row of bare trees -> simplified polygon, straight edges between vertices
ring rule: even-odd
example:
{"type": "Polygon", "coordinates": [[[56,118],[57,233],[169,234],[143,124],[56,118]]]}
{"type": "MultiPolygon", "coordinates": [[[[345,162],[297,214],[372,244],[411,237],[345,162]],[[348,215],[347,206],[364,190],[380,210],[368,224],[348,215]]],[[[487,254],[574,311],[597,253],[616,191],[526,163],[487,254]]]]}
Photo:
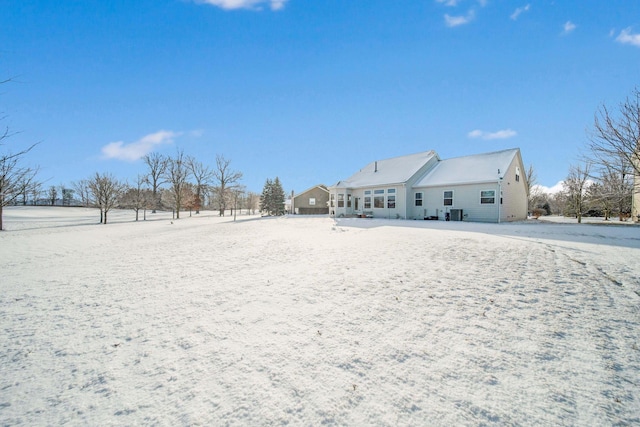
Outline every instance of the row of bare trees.
{"type": "Polygon", "coordinates": [[[640,222],[640,91],[637,87],[628,98],[619,104],[618,108],[612,109],[603,104],[595,113],[593,128],[589,130],[589,139],[586,152],[580,161],[570,166],[568,175],[564,181],[562,191],[554,195],[548,195],[532,189],[530,196],[530,208],[534,214],[541,214],[544,207],[547,214],[551,212],[575,217],[579,223],[584,215],[603,216],[606,220],[616,215],[621,221],[629,218],[640,222]]]}
{"type": "Polygon", "coordinates": [[[255,213],[259,200],[256,194],[246,192],[240,181],[242,173],[231,168],[231,161],[220,155],[216,156],[215,166],[211,167],[190,156],[185,155],[183,150],[178,150],[174,156],[166,156],[153,152],[144,157],[146,172],[137,176],[135,182],[131,184],[123,182],[110,174],[101,174],[97,173],[88,179],[73,183],[75,194],[80,198],[83,205],[100,208],[100,223],[106,223],[109,211],[117,207],[134,209],[136,222],[141,211],[146,219],[146,211],[150,210],[154,213],[160,209],[169,209],[173,211],[176,219],[180,219],[180,213],[187,210],[199,214],[204,205],[219,210],[219,215],[224,215],[231,205],[232,210],[238,207],[248,209],[255,213]]]}
{"type": "Polygon", "coordinates": [[[640,221],[638,209],[640,202],[640,123],[640,91],[637,87],[631,95],[618,105],[618,109],[611,109],[603,104],[595,113],[593,128],[589,132],[589,141],[587,145],[587,153],[582,161],[571,166],[563,188],[569,200],[568,211],[580,222],[585,213],[593,212],[608,219],[615,215],[621,220],[631,218],[635,221],[640,221]]]}

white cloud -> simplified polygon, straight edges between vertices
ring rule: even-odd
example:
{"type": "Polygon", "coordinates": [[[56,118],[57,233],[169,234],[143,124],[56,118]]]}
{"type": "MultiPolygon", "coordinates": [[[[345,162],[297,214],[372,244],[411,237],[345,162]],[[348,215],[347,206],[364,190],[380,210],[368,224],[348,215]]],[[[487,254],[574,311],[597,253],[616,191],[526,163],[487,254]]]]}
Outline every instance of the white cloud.
{"type": "Polygon", "coordinates": [[[563,191],[563,187],[564,181],[560,181],[551,187],[547,187],[542,185],[534,185],[531,189],[532,192],[539,192],[549,194],[556,194],[562,191],[563,191]]]}
{"type": "Polygon", "coordinates": [[[525,12],[529,11],[530,7],[530,4],[528,4],[524,6],[516,9],[510,16],[510,19],[515,20],[517,20],[520,15],[525,12]]]}
{"type": "Polygon", "coordinates": [[[568,34],[575,30],[577,26],[573,23],[570,21],[568,21],[564,24],[563,29],[563,34],[568,34]]]}
{"type": "Polygon", "coordinates": [[[270,9],[275,11],[283,9],[285,4],[289,0],[193,0],[199,3],[203,3],[219,7],[226,10],[243,9],[247,9],[260,10],[262,5],[266,3],[269,5],[270,9]]]}
{"type": "Polygon", "coordinates": [[[474,130],[468,133],[468,138],[488,140],[501,139],[506,139],[514,137],[518,134],[516,131],[509,129],[500,130],[495,132],[488,132],[480,130],[474,130]]]}
{"type": "Polygon", "coordinates": [[[174,138],[182,134],[170,131],[161,130],[155,133],[147,135],[136,141],[126,144],[122,141],[111,142],[102,147],[101,151],[104,159],[114,159],[128,161],[135,161],[152,152],[157,145],[168,144],[173,143],[174,138]]]}
{"type": "Polygon", "coordinates": [[[459,0],[435,0],[439,3],[441,3],[445,5],[446,6],[453,7],[457,6],[459,0]]]}
{"type": "Polygon", "coordinates": [[[640,47],[640,34],[632,34],[630,28],[628,28],[621,31],[621,32],[616,39],[619,43],[635,45],[634,46],[640,47]]]}
{"type": "Polygon", "coordinates": [[[446,25],[449,27],[455,27],[466,24],[472,21],[475,15],[471,9],[466,16],[453,16],[446,14],[444,16],[446,25]]]}

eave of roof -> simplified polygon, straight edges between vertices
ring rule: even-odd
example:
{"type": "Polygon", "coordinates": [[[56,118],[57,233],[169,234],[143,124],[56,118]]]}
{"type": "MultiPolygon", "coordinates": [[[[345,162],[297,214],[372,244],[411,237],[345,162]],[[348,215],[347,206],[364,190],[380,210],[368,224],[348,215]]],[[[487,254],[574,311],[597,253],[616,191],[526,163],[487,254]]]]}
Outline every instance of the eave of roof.
{"type": "Polygon", "coordinates": [[[370,163],[347,179],[339,181],[329,188],[358,188],[371,187],[383,185],[403,185],[411,178],[430,160],[437,154],[432,150],[409,155],[374,161],[370,163]]]}
{"type": "Polygon", "coordinates": [[[519,152],[518,148],[467,156],[443,160],[440,161],[412,186],[415,188],[420,187],[433,187],[447,185],[481,184],[484,183],[497,182],[504,173],[519,152]]]}

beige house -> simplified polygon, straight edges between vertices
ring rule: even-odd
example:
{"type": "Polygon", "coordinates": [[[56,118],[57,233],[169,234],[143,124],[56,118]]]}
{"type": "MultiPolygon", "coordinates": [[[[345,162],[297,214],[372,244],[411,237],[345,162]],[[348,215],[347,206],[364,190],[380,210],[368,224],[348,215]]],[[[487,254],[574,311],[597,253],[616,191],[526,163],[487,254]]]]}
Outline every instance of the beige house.
{"type": "Polygon", "coordinates": [[[291,204],[291,212],[295,214],[304,215],[313,215],[328,214],[329,212],[328,204],[329,198],[329,189],[324,185],[320,184],[306,190],[299,194],[292,197],[291,204]]]}

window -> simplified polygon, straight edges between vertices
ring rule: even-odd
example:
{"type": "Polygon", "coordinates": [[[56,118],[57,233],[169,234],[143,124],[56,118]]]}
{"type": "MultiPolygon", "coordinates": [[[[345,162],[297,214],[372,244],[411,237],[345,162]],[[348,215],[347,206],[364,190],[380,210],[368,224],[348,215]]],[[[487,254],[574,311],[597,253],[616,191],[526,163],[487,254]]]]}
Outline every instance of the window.
{"type": "Polygon", "coordinates": [[[364,209],[371,209],[371,197],[369,196],[365,196],[364,199],[364,209]]]}
{"type": "Polygon", "coordinates": [[[486,190],[480,192],[480,203],[483,204],[495,204],[495,190],[486,190]]]}
{"type": "Polygon", "coordinates": [[[335,205],[335,194],[331,194],[330,197],[330,207],[334,207],[335,205]]]}
{"type": "Polygon", "coordinates": [[[352,196],[351,194],[347,194],[347,207],[350,208],[352,203],[352,196]]]}
{"type": "Polygon", "coordinates": [[[396,193],[396,189],[392,188],[393,189],[388,189],[387,192],[389,194],[394,194],[396,193]]]}
{"type": "Polygon", "coordinates": [[[309,198],[309,205],[311,206],[315,206],[316,202],[316,199],[314,198],[309,198]]]}
{"type": "Polygon", "coordinates": [[[382,189],[377,189],[375,190],[374,191],[374,195],[377,194],[384,194],[384,190],[382,189]]]}
{"type": "Polygon", "coordinates": [[[374,196],[374,208],[384,208],[384,196],[374,196]]]}
{"type": "Polygon", "coordinates": [[[344,207],[344,194],[338,194],[338,207],[344,207]]]}
{"type": "Polygon", "coordinates": [[[516,171],[515,178],[516,182],[519,182],[520,180],[520,171],[519,167],[516,167],[516,171]]]}
{"type": "Polygon", "coordinates": [[[415,193],[415,206],[422,206],[423,204],[423,193],[419,192],[417,193],[415,193]]]}
{"type": "Polygon", "coordinates": [[[392,209],[396,208],[395,207],[395,195],[390,195],[388,196],[387,197],[387,208],[392,209]]]}
{"type": "Polygon", "coordinates": [[[366,195],[371,195],[371,190],[365,190],[364,193],[366,195]]]}
{"type": "Polygon", "coordinates": [[[444,207],[445,206],[453,206],[453,191],[444,191],[443,200],[444,207]]]}

